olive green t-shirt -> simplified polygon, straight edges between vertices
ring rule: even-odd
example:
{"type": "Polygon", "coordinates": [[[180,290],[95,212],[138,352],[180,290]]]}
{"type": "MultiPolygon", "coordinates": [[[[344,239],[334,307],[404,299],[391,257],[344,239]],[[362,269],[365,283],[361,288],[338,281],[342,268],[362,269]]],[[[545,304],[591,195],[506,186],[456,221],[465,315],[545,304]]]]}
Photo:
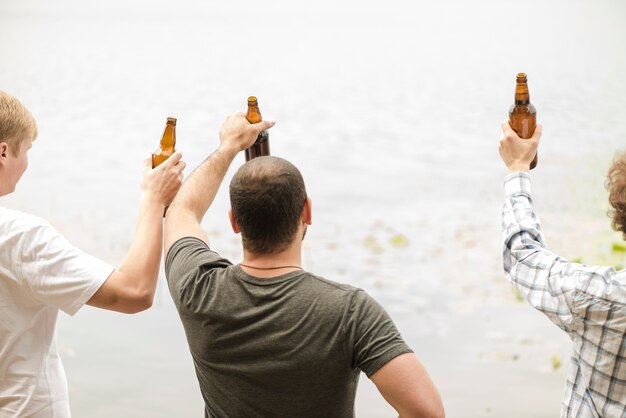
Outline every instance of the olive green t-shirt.
{"type": "Polygon", "coordinates": [[[170,291],[183,323],[206,408],[206,417],[232,418],[243,417],[299,417],[353,417],[355,394],[360,370],[369,377],[392,359],[411,350],[404,342],[386,311],[363,290],[326,280],[305,271],[298,271],[270,278],[256,278],[211,250],[199,239],[188,237],[175,242],[167,256],[165,266],[170,291]]]}

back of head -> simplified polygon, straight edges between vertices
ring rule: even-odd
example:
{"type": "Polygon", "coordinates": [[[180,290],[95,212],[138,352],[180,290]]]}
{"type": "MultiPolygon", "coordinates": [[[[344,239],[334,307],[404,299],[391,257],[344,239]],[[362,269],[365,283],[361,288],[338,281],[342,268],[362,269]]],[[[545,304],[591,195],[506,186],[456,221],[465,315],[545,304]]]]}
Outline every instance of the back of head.
{"type": "Polygon", "coordinates": [[[34,118],[27,108],[18,100],[6,92],[0,91],[0,142],[6,142],[13,155],[17,156],[22,141],[26,139],[34,140],[37,136],[38,132],[36,123],[34,118]]]}
{"type": "Polygon", "coordinates": [[[280,252],[288,248],[293,241],[299,226],[302,213],[307,196],[302,175],[294,165],[283,159],[271,156],[256,158],[246,163],[237,171],[230,184],[230,197],[233,214],[241,232],[244,249],[256,254],[271,254],[280,252]]]}

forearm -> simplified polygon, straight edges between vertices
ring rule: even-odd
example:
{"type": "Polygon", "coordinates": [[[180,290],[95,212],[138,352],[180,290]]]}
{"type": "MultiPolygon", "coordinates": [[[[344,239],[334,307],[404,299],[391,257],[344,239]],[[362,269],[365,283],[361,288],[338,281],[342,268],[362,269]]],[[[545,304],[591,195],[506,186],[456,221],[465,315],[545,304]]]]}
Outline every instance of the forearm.
{"type": "Polygon", "coordinates": [[[526,174],[521,175],[508,176],[505,188],[507,192],[503,213],[504,257],[504,269],[507,274],[507,278],[515,287],[523,298],[527,300],[532,306],[545,314],[562,329],[567,330],[571,327],[571,303],[578,275],[584,269],[581,265],[568,262],[549,250],[546,246],[537,216],[534,211],[530,194],[530,177],[526,174]]]}
{"type": "Polygon", "coordinates": [[[172,245],[179,239],[187,237],[193,237],[203,240],[208,244],[208,239],[201,226],[201,221],[214,199],[228,169],[238,152],[250,147],[260,132],[273,126],[275,122],[262,121],[256,124],[251,124],[247,121],[244,113],[235,113],[228,116],[220,129],[220,145],[187,179],[183,184],[168,211],[165,221],[164,253],[167,254],[172,245]]]}
{"type": "Polygon", "coordinates": [[[230,165],[237,154],[239,150],[221,145],[186,179],[173,202],[168,210],[168,218],[174,218],[188,214],[193,215],[199,224],[213,201],[230,165]]]}
{"type": "Polygon", "coordinates": [[[162,220],[164,205],[152,194],[144,192],[141,197],[139,208],[139,215],[135,234],[126,258],[120,267],[114,271],[87,303],[92,306],[104,309],[127,313],[135,313],[149,308],[152,304],[154,296],[160,263],[160,259],[163,231],[162,220]]]}
{"type": "Polygon", "coordinates": [[[526,259],[537,251],[541,252],[546,246],[537,216],[536,216],[532,202],[529,175],[525,173],[519,173],[505,177],[505,191],[506,195],[502,215],[502,223],[504,243],[504,267],[507,274],[519,262],[526,259]]]}
{"type": "Polygon", "coordinates": [[[144,192],[141,197],[137,224],[134,237],[126,258],[118,270],[122,273],[124,278],[128,281],[127,285],[139,295],[144,295],[152,300],[155,290],[160,264],[163,235],[163,214],[164,206],[152,194],[144,192]]]}

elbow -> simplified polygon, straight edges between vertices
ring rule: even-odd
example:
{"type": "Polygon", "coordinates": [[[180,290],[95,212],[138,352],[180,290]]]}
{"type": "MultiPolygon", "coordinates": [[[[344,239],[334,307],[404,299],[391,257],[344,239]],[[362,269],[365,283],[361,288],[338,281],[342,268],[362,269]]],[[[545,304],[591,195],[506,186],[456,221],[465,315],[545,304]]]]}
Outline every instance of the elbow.
{"type": "Polygon", "coordinates": [[[412,414],[402,415],[398,418],[445,418],[445,412],[442,405],[438,407],[434,407],[427,410],[423,409],[412,414]]]}
{"type": "Polygon", "coordinates": [[[153,302],[154,298],[154,291],[145,291],[139,293],[135,299],[135,303],[136,313],[144,311],[152,307],[153,302]]]}
{"type": "Polygon", "coordinates": [[[435,410],[432,413],[431,417],[434,418],[445,418],[445,411],[443,405],[439,405],[439,407],[435,410]]]}
{"type": "Polygon", "coordinates": [[[420,414],[419,416],[425,418],[445,418],[445,411],[443,405],[443,404],[439,398],[437,402],[433,402],[430,406],[429,410],[424,412],[421,416],[420,414]]]}
{"type": "Polygon", "coordinates": [[[138,292],[134,294],[130,302],[126,306],[122,312],[128,314],[135,314],[144,311],[148,309],[152,306],[154,297],[154,292],[146,291],[138,292]]]}
{"type": "Polygon", "coordinates": [[[147,310],[152,307],[154,298],[154,292],[149,292],[149,293],[142,295],[138,298],[136,303],[137,305],[137,310],[135,313],[141,312],[147,310]]]}

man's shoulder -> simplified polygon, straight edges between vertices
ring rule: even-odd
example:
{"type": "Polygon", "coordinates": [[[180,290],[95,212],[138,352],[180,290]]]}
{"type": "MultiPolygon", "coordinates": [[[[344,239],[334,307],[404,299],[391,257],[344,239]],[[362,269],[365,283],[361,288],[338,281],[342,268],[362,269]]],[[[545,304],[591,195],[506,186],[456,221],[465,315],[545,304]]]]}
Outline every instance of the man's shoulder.
{"type": "Polygon", "coordinates": [[[307,271],[303,272],[305,280],[302,282],[308,287],[319,292],[322,292],[328,295],[332,295],[343,300],[353,300],[355,297],[362,296],[368,297],[366,292],[362,289],[352,285],[331,280],[307,271]]]}
{"type": "Polygon", "coordinates": [[[208,244],[198,238],[192,237],[183,237],[176,241],[170,248],[166,256],[165,263],[165,272],[168,280],[172,279],[177,280],[188,275],[188,274],[201,268],[205,275],[215,268],[224,268],[230,266],[231,262],[216,252],[209,248],[208,244]]]}
{"type": "Polygon", "coordinates": [[[56,233],[52,226],[44,219],[38,216],[28,213],[16,210],[0,207],[0,242],[5,243],[8,241],[16,243],[21,237],[31,241],[39,234],[44,231],[52,233],[56,233]]]}
{"type": "Polygon", "coordinates": [[[50,226],[50,224],[44,219],[36,215],[29,213],[21,211],[0,206],[0,225],[4,226],[6,224],[14,225],[37,226],[50,226]]]}
{"type": "Polygon", "coordinates": [[[587,299],[593,300],[594,303],[608,303],[619,306],[626,314],[626,270],[622,270],[616,271],[614,267],[610,266],[584,266],[578,272],[574,295],[574,301],[579,303],[587,299]]]}

